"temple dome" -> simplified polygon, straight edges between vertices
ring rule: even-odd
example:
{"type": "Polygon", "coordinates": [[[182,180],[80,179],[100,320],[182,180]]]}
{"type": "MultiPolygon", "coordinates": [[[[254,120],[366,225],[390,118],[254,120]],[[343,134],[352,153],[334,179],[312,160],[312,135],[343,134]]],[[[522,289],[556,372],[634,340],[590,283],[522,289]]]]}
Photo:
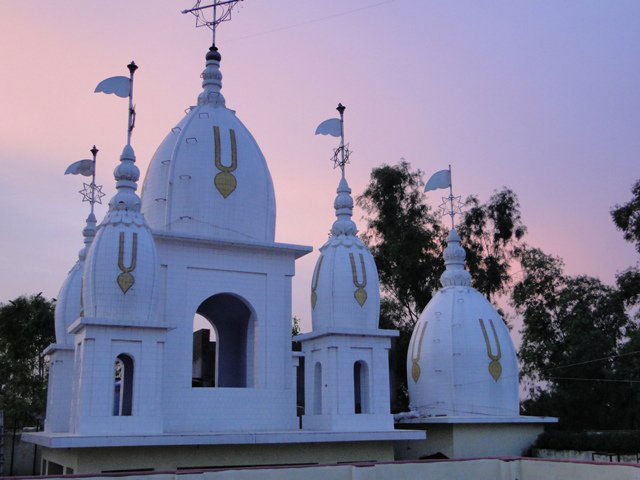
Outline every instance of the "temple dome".
{"type": "Polygon", "coordinates": [[[471,287],[470,276],[464,268],[465,252],[456,231],[452,228],[444,254],[447,267],[441,278],[442,287],[425,308],[415,326],[409,345],[407,357],[407,378],[411,409],[418,412],[423,416],[517,416],[519,412],[518,387],[518,368],[515,350],[507,327],[493,305],[478,291],[471,287]]]}
{"type": "Polygon", "coordinates": [[[124,325],[143,325],[157,322],[158,274],[159,266],[154,239],[144,217],[140,212],[140,200],[135,192],[140,171],[135,165],[135,155],[131,146],[127,145],[122,152],[120,164],[115,168],[114,175],[118,192],[109,203],[109,210],[105,218],[98,227],[96,236],[89,250],[85,263],[83,277],[84,284],[83,291],[84,316],[105,320],[124,325]]]}
{"type": "Polygon", "coordinates": [[[343,174],[337,190],[337,196],[334,203],[337,219],[333,225],[330,238],[320,249],[320,254],[313,273],[311,289],[312,327],[314,331],[342,328],[360,328],[377,329],[379,321],[379,285],[377,269],[373,257],[368,249],[357,236],[357,230],[352,218],[353,201],[348,184],[343,174]]]}
{"type": "Polygon", "coordinates": [[[84,239],[84,246],[79,252],[77,261],[69,272],[58,294],[56,303],[54,316],[56,343],[73,346],[73,334],[67,332],[68,327],[82,314],[82,275],[86,256],[96,232],[96,219],[94,214],[90,213],[86,220],[86,225],[82,232],[84,239]]]}
{"type": "Polygon", "coordinates": [[[167,135],[156,151],[149,166],[142,189],[142,210],[151,229],[226,239],[273,242],[275,233],[275,199],[272,179],[265,159],[254,138],[232,110],[226,108],[224,98],[221,93],[220,55],[213,46],[207,55],[206,69],[203,73],[203,92],[199,95],[197,105],[190,108],[185,116],[167,135]]]}

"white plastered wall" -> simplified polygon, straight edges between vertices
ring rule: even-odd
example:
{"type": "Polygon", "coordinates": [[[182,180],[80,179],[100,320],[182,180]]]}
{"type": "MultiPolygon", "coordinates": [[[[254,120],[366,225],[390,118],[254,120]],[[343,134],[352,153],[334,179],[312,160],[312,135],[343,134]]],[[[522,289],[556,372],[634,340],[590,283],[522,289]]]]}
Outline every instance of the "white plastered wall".
{"type": "Polygon", "coordinates": [[[287,430],[297,428],[291,345],[291,278],[294,273],[294,255],[290,252],[260,249],[244,249],[203,242],[188,242],[157,239],[161,268],[162,301],[160,308],[172,329],[168,332],[163,391],[164,432],[196,432],[262,430],[287,430]],[[192,367],[193,320],[198,307],[208,298],[222,294],[229,294],[241,300],[251,311],[247,339],[247,388],[195,388],[191,387],[192,367]]]}
{"type": "Polygon", "coordinates": [[[308,340],[302,342],[302,349],[305,356],[305,402],[306,410],[303,420],[303,429],[318,430],[369,431],[393,430],[393,420],[390,414],[388,353],[390,346],[389,338],[363,335],[327,335],[308,340]],[[368,410],[360,414],[355,414],[354,381],[354,365],[358,360],[367,364],[368,400],[368,410]],[[316,395],[315,366],[319,361],[322,366],[322,405],[321,414],[314,413],[314,399],[316,395]]]}

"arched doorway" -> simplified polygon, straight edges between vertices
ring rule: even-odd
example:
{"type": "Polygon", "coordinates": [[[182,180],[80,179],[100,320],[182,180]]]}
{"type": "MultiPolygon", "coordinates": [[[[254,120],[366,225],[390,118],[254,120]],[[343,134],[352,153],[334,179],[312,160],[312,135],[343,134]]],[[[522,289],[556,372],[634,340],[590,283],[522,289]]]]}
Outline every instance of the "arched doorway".
{"type": "Polygon", "coordinates": [[[253,385],[252,371],[254,334],[254,321],[252,311],[246,303],[237,296],[229,294],[220,294],[207,298],[198,308],[194,317],[192,387],[214,387],[241,388],[253,385]]]}

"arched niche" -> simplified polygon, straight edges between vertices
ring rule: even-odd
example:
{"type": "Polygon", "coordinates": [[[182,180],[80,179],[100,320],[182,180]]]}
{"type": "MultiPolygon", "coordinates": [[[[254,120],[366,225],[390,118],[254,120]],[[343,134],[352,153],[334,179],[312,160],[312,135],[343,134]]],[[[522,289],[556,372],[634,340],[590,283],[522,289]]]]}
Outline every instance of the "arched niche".
{"type": "Polygon", "coordinates": [[[355,361],[353,369],[354,373],[354,413],[357,414],[370,413],[370,392],[368,367],[365,361],[355,361]]]}
{"type": "Polygon", "coordinates": [[[314,378],[313,401],[313,414],[318,415],[322,414],[322,366],[320,362],[316,362],[314,369],[314,378]]]}
{"type": "Polygon", "coordinates": [[[114,365],[114,392],[113,415],[118,416],[131,416],[133,408],[133,391],[134,369],[134,362],[131,356],[123,353],[117,356],[114,365]]]}
{"type": "Polygon", "coordinates": [[[253,372],[255,316],[249,304],[236,295],[225,293],[211,296],[201,303],[196,312],[194,319],[192,387],[215,387],[238,388],[253,386],[253,372]],[[209,322],[209,330],[204,322],[209,322]]]}

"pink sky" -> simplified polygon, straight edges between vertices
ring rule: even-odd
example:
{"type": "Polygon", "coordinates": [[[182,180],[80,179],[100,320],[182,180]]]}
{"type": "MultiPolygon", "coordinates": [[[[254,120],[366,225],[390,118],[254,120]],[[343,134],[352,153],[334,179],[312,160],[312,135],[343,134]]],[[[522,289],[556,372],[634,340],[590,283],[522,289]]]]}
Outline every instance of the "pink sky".
{"type": "MultiPolygon", "coordinates": [[[[371,0],[246,0],[235,18],[220,29],[218,43],[222,54],[223,90],[229,108],[234,109],[258,141],[269,164],[277,193],[277,241],[313,245],[314,252],[297,262],[292,312],[303,319],[303,330],[310,329],[309,285],[312,268],[334,218],[332,205],[339,176],[329,161],[334,140],[312,135],[318,123],[334,115],[339,100],[346,105],[346,134],[354,152],[347,174],[355,195],[362,191],[373,167],[404,158],[428,173],[453,164],[456,193],[463,195],[475,193],[484,201],[494,189],[509,185],[519,196],[530,243],[565,259],[568,273],[594,275],[609,283],[619,271],[636,262],[638,256],[614,228],[608,212],[613,204],[629,200],[632,183],[640,177],[640,71],[639,2],[554,1],[514,2],[397,0],[386,2],[371,0]],[[378,5],[347,14],[332,16],[371,5],[378,5]]],[[[112,171],[125,140],[126,101],[92,93],[97,83],[108,76],[126,74],[125,65],[134,58],[140,69],[136,75],[137,127],[132,141],[143,173],[158,143],[196,100],[210,34],[178,11],[193,4],[187,0],[69,0],[54,2],[6,2],[0,3],[2,73],[0,77],[0,152],[3,230],[0,236],[0,302],[24,293],[42,293],[53,298],[77,257],[87,205],[80,202],[81,178],[62,175],[68,163],[86,157],[94,142],[100,150],[98,177],[109,197],[114,191],[112,171]]],[[[441,200],[437,192],[429,197],[436,206],[441,200]]]]}

